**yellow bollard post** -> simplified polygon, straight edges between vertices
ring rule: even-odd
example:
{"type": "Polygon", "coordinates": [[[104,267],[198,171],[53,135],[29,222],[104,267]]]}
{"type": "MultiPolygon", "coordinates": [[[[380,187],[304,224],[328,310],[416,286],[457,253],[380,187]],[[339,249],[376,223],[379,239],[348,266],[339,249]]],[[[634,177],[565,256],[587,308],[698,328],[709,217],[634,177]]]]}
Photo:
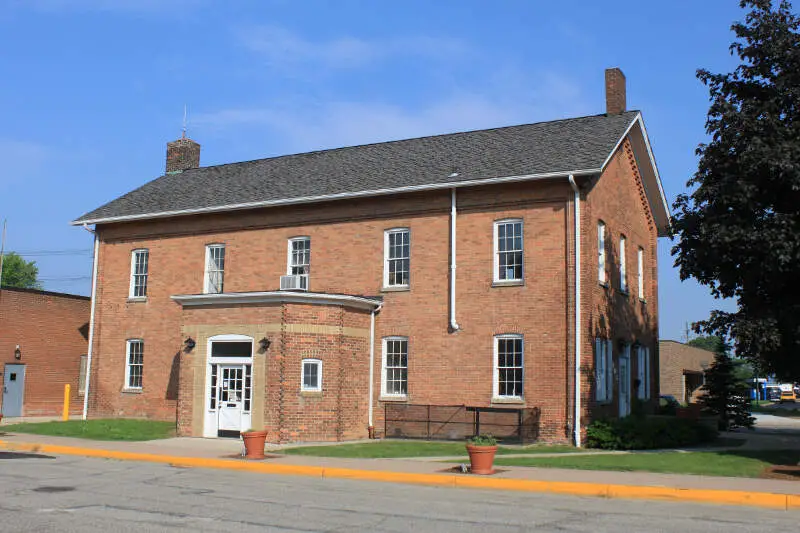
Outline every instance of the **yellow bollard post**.
{"type": "Polygon", "coordinates": [[[64,397],[63,408],[62,421],[68,421],[69,417],[70,392],[71,387],[70,384],[66,384],[64,390],[64,397]]]}

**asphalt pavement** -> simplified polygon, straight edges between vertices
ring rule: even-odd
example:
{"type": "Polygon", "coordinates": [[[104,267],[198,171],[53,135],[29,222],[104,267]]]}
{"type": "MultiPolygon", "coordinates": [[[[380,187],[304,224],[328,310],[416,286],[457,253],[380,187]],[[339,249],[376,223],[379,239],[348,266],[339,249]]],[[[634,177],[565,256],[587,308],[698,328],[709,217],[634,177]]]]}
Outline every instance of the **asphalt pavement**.
{"type": "Polygon", "coordinates": [[[4,532],[173,532],[177,531],[272,532],[522,532],[589,531],[598,533],[626,531],[697,532],[795,531],[800,512],[665,502],[615,500],[531,493],[456,489],[347,480],[263,475],[236,471],[175,468],[170,465],[0,451],[0,530],[4,532]]]}

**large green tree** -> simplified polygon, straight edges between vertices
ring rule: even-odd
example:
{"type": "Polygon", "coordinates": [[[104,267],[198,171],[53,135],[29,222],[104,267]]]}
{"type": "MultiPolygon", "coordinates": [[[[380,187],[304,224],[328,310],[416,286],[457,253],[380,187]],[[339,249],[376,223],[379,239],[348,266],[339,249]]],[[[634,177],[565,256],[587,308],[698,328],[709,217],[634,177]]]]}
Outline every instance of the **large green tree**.
{"type": "Polygon", "coordinates": [[[800,380],[800,45],[800,19],[788,1],[742,0],[739,5],[748,11],[743,21],[732,25],[736,38],[729,49],[742,62],[733,72],[716,74],[700,69],[697,76],[709,89],[711,103],[705,127],[711,139],[696,150],[700,159],[697,172],[688,183],[691,193],[680,195],[675,202],[674,228],[677,240],[673,251],[682,279],[692,278],[709,287],[716,298],[734,298],[738,306],[735,312],[713,311],[709,319],[696,324],[696,330],[732,339],[738,355],[751,359],[756,367],[785,379],[800,380]]]}
{"type": "Polygon", "coordinates": [[[11,252],[4,255],[2,269],[2,278],[0,282],[5,287],[34,288],[42,288],[38,280],[38,268],[35,261],[25,261],[21,256],[14,252],[11,252]]]}

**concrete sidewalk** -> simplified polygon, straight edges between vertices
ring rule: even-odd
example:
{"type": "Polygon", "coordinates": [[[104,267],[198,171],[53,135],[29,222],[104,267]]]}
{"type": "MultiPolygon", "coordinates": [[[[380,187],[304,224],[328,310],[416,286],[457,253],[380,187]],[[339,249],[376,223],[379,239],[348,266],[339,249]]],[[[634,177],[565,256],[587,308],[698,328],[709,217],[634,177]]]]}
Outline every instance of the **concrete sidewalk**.
{"type": "Polygon", "coordinates": [[[800,510],[800,483],[792,481],[647,473],[643,472],[618,472],[503,466],[493,476],[479,476],[455,473],[451,464],[410,459],[353,459],[270,454],[265,461],[247,461],[240,457],[242,446],[239,440],[190,438],[178,438],[140,442],[113,442],[21,434],[0,434],[0,448],[22,451],[168,463],[178,466],[240,470],[265,473],[288,474],[461,487],[488,488],[628,498],[675,500],[755,506],[800,510]]]}

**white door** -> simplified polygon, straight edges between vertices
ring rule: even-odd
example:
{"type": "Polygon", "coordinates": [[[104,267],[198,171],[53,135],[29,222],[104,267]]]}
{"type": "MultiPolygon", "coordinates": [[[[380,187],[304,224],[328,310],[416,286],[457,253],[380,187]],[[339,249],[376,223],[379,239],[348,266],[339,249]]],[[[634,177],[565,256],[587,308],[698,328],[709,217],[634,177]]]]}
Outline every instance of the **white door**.
{"type": "Polygon", "coordinates": [[[630,348],[626,347],[623,352],[619,357],[619,381],[618,385],[619,393],[619,417],[627,417],[630,413],[631,400],[630,389],[631,378],[630,373],[630,348]]]}
{"type": "Polygon", "coordinates": [[[21,417],[23,413],[24,383],[25,379],[25,365],[21,364],[6,364],[5,367],[2,409],[2,415],[6,417],[21,417]]]}
{"type": "Polygon", "coordinates": [[[244,369],[243,365],[230,366],[218,365],[217,375],[219,404],[218,411],[218,431],[240,431],[247,428],[242,428],[242,417],[244,405],[244,369]]]}

